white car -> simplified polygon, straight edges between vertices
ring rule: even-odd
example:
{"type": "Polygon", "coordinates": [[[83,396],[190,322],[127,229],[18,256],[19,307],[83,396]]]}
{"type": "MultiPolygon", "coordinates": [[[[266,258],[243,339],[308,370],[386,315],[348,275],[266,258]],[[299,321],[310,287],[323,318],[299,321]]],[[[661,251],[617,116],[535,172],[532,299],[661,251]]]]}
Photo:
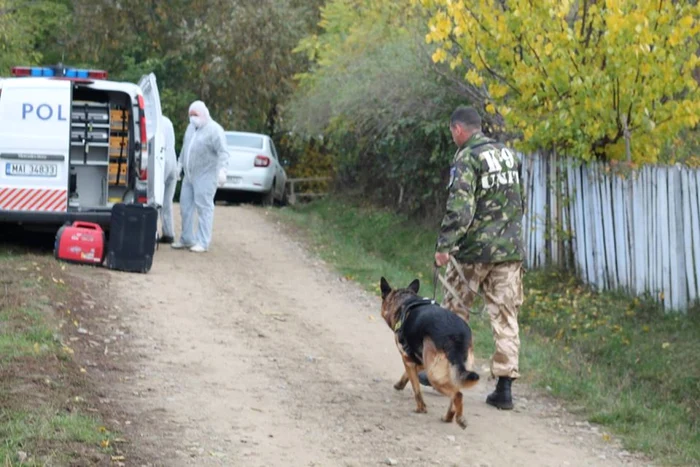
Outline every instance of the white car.
{"type": "Polygon", "coordinates": [[[218,188],[218,195],[230,193],[241,192],[259,193],[263,204],[270,205],[277,201],[283,204],[286,200],[286,186],[287,176],[283,167],[272,139],[267,135],[255,133],[230,131],[225,132],[229,154],[229,159],[227,169],[227,181],[223,186],[218,188]]]}

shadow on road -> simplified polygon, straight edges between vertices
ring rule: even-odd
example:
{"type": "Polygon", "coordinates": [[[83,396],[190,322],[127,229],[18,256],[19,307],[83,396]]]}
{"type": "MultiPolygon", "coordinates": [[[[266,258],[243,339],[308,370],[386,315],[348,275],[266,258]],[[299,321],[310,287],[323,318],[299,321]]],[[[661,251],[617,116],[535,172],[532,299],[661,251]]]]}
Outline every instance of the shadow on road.
{"type": "Polygon", "coordinates": [[[246,204],[257,205],[261,205],[260,195],[255,193],[241,192],[227,192],[217,191],[215,198],[215,202],[220,205],[228,205],[237,206],[246,204]]]}
{"type": "Polygon", "coordinates": [[[47,230],[43,231],[29,230],[21,226],[16,225],[0,224],[0,252],[11,254],[24,254],[28,253],[37,254],[48,255],[53,253],[56,231],[47,230]]]}

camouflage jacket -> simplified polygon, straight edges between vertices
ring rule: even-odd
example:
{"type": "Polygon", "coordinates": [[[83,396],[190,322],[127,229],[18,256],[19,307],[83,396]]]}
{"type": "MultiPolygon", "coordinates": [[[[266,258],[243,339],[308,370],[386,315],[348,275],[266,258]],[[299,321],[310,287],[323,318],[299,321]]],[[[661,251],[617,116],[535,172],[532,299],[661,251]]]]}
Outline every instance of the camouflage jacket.
{"type": "Polygon", "coordinates": [[[449,191],[445,216],[442,221],[437,243],[437,252],[451,252],[460,263],[496,263],[510,261],[521,261],[524,256],[522,234],[522,220],[524,208],[524,198],[520,181],[521,163],[517,154],[502,144],[488,138],[479,132],[473,135],[456,153],[450,173],[449,191]]]}

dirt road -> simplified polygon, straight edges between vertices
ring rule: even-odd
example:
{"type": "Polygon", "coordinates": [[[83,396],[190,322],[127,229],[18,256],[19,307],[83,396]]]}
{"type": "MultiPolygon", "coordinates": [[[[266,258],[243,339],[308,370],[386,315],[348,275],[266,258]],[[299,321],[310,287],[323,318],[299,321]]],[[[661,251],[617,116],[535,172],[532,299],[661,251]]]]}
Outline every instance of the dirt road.
{"type": "Polygon", "coordinates": [[[108,272],[107,298],[115,307],[111,332],[118,334],[132,374],[120,374],[105,390],[105,397],[118,403],[124,412],[116,422],[129,434],[132,444],[141,446],[149,465],[178,466],[357,466],[384,465],[417,466],[586,466],[645,465],[603,438],[603,432],[569,416],[552,402],[533,394],[520,384],[515,387],[518,411],[500,412],[485,405],[484,398],[494,384],[484,378],[475,389],[465,392],[466,431],[439,421],[447,406],[447,400],[429,389],[424,392],[429,414],[415,415],[411,389],[399,393],[391,387],[403,370],[390,331],[379,316],[379,300],[353,284],[341,281],[328,267],[314,258],[260,208],[217,206],[214,241],[210,253],[200,255],[160,248],[152,271],[147,276],[108,272]]]}

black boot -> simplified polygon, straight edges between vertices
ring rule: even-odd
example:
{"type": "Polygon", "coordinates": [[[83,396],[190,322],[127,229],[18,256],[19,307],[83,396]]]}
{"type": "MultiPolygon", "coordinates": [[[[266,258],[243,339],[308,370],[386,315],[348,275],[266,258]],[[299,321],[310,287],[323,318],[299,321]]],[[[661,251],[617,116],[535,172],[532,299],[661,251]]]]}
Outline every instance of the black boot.
{"type": "Polygon", "coordinates": [[[425,371],[422,371],[418,373],[418,375],[420,384],[424,386],[432,387],[432,386],[429,380],[425,371]]]}
{"type": "Polygon", "coordinates": [[[497,383],[496,390],[487,396],[486,403],[499,409],[504,410],[509,410],[513,409],[513,405],[511,391],[511,386],[513,379],[508,377],[499,377],[497,383]]]}

